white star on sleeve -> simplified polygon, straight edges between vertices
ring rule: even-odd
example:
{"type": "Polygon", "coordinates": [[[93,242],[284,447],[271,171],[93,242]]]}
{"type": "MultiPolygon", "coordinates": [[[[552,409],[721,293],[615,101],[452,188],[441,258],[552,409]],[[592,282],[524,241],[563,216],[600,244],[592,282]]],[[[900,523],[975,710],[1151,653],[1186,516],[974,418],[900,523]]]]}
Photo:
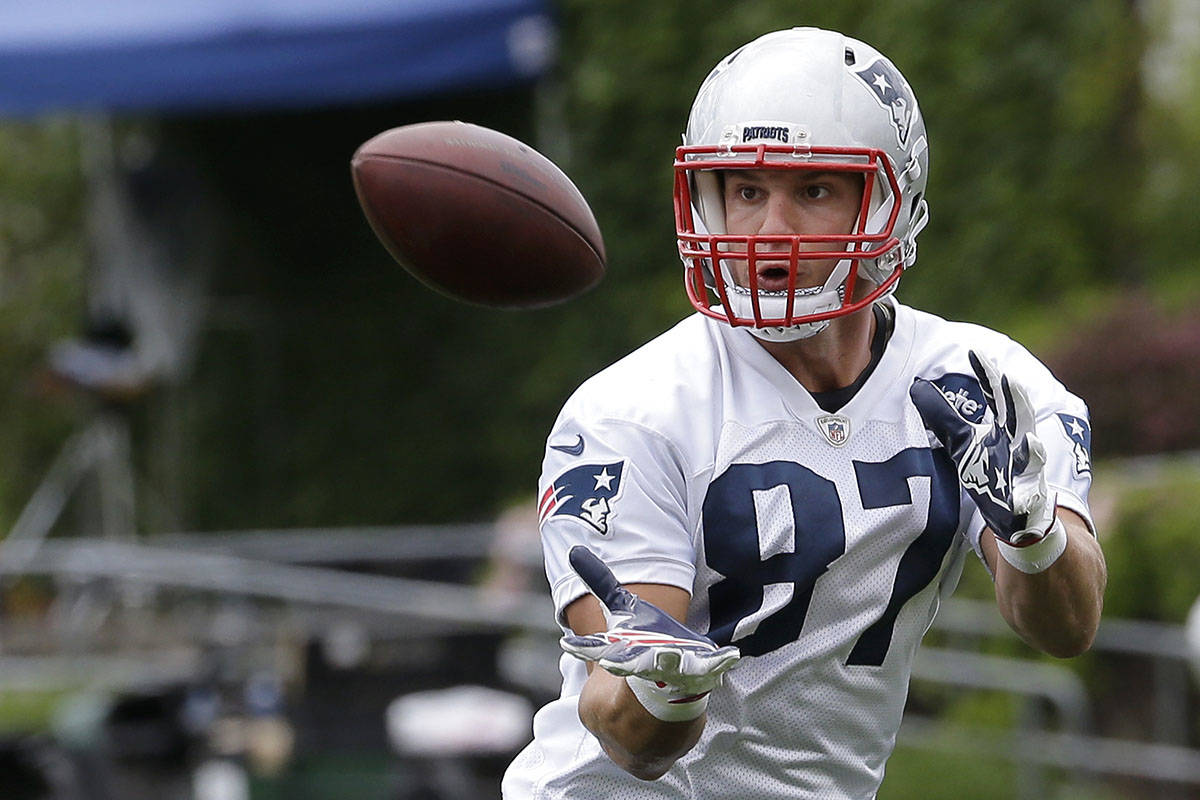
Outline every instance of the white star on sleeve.
{"type": "Polygon", "coordinates": [[[1072,418],[1070,425],[1070,429],[1072,436],[1082,437],[1084,430],[1083,426],[1080,425],[1077,419],[1072,418]]]}
{"type": "Polygon", "coordinates": [[[615,477],[607,472],[607,467],[603,467],[601,474],[592,475],[596,482],[594,490],[598,490],[602,488],[609,491],[612,489],[611,484],[615,477]]]}

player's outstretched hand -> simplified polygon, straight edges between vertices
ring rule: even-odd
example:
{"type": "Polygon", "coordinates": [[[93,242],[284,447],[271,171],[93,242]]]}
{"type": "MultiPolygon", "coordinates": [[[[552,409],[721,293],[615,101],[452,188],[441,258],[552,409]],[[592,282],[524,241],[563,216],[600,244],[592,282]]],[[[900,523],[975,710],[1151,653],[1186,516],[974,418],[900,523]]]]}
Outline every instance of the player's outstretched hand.
{"type": "Polygon", "coordinates": [[[697,694],[708,692],[720,683],[721,676],[738,662],[741,652],[734,646],[720,647],[706,637],[691,630],[660,609],[623,588],[605,563],[584,546],[576,546],[568,553],[571,566],[601,603],[608,626],[606,631],[589,635],[568,634],[561,638],[561,646],[567,652],[581,659],[594,662],[609,672],[621,676],[634,676],[669,686],[679,692],[697,694]]]}
{"type": "Polygon", "coordinates": [[[1045,448],[1035,432],[1036,419],[1026,389],[1000,373],[996,365],[971,351],[968,358],[978,378],[993,419],[992,424],[974,424],[962,418],[934,384],[919,377],[910,388],[910,395],[926,427],[946,449],[955,463],[963,486],[977,505],[986,523],[999,540],[1014,547],[1023,548],[1040,542],[1055,523],[1055,497],[1049,492],[1044,474],[1045,448]]]}

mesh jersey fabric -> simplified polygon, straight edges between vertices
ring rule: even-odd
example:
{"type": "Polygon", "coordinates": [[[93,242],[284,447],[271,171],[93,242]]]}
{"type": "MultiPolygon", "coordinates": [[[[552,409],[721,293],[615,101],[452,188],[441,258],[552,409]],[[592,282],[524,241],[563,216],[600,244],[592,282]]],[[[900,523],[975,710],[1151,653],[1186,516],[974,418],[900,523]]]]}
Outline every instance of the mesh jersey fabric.
{"type": "Polygon", "coordinates": [[[1024,348],[998,332],[921,313],[891,300],[896,329],[873,373],[848,403],[831,416],[746,332],[696,314],[584,383],[566,403],[550,434],[539,488],[546,569],[561,626],[563,609],[587,590],[566,564],[569,547],[582,543],[607,562],[622,583],[666,583],[691,593],[687,624],[723,643],[741,646],[745,657],[712,695],[701,741],[656,782],[640,781],[614,765],[578,719],[577,700],[587,674],[582,661],[562,656],[563,694],[536,715],[533,741],[512,763],[502,784],[505,800],[598,797],[619,800],[747,798],[751,800],[875,797],[901,719],[914,654],[942,599],[954,590],[966,554],[977,542],[983,523],[942,449],[930,440],[907,393],[914,376],[934,380],[965,417],[980,423],[987,417],[966,353],[974,348],[1028,388],[1047,450],[1047,476],[1061,504],[1091,520],[1086,505],[1091,474],[1065,419],[1086,427],[1088,409],[1024,348]],[[839,436],[829,433],[830,416],[842,426],[839,436]]]}

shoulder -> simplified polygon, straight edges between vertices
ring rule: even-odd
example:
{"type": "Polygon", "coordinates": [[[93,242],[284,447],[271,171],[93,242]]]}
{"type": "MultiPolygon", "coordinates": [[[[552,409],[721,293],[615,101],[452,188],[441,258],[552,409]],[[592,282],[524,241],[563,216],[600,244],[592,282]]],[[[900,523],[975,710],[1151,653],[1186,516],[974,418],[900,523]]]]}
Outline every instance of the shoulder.
{"type": "Polygon", "coordinates": [[[670,329],[594,375],[579,386],[564,405],[559,420],[570,419],[589,424],[622,422],[664,432],[679,415],[679,409],[701,408],[712,399],[713,377],[720,369],[722,342],[711,321],[699,314],[693,314],[670,329]]]}
{"type": "Polygon", "coordinates": [[[949,320],[928,312],[897,304],[898,313],[907,315],[913,320],[916,344],[915,350],[919,360],[926,363],[953,360],[961,353],[964,358],[967,351],[972,350],[992,357],[1012,351],[1028,352],[1008,335],[976,323],[949,320]]]}
{"type": "Polygon", "coordinates": [[[582,383],[565,403],[548,436],[542,468],[545,479],[581,464],[624,463],[635,465],[637,473],[656,476],[655,480],[679,494],[685,482],[710,461],[711,433],[720,414],[721,364],[727,359],[722,336],[708,319],[696,313],[582,383]]]}
{"type": "Polygon", "coordinates": [[[897,304],[899,314],[909,315],[914,327],[913,373],[917,376],[946,383],[942,390],[952,392],[969,384],[977,384],[967,354],[972,351],[996,364],[1002,373],[1026,387],[1036,405],[1055,406],[1086,415],[1086,405],[1062,384],[1046,365],[1027,348],[1006,334],[975,323],[947,320],[936,315],[897,304]]]}

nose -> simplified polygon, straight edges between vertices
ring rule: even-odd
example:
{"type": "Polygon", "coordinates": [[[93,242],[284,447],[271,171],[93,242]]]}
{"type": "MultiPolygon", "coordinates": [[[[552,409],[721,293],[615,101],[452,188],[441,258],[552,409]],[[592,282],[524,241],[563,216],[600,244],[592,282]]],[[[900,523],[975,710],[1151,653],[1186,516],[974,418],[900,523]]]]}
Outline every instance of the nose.
{"type": "MultiPolygon", "coordinates": [[[[758,235],[790,235],[798,232],[796,210],[790,198],[785,193],[772,193],[765,204],[763,219],[758,231],[758,235]]],[[[771,249],[779,249],[778,245],[771,249]]]]}
{"type": "MultiPolygon", "coordinates": [[[[763,216],[757,234],[761,236],[783,236],[794,235],[800,232],[799,226],[801,222],[794,204],[784,192],[772,193],[764,205],[763,216]]],[[[758,242],[754,248],[757,253],[787,253],[791,248],[790,242],[773,242],[758,242]]]]}

